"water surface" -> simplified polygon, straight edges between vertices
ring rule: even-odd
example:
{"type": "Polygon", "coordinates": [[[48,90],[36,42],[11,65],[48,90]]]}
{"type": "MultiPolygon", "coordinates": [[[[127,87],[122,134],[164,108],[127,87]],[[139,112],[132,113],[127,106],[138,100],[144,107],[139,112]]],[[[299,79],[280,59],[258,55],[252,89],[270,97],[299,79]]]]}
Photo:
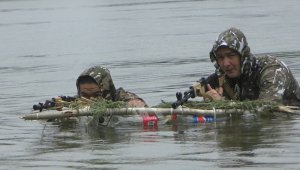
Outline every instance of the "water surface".
{"type": "Polygon", "coordinates": [[[289,65],[296,78],[300,81],[299,56],[300,22],[299,1],[295,0],[278,1],[264,0],[243,1],[231,0],[99,0],[0,0],[0,60],[0,102],[0,159],[1,169],[200,169],[233,169],[300,169],[300,151],[299,117],[255,120],[251,121],[234,120],[216,123],[185,126],[162,126],[157,129],[139,127],[130,127],[87,129],[81,124],[53,124],[22,120],[17,117],[30,112],[32,105],[58,95],[72,95],[76,93],[75,81],[77,77],[85,68],[98,64],[104,65],[111,70],[115,85],[136,93],[146,100],[150,106],[160,103],[161,100],[174,101],[176,92],[185,90],[198,79],[214,70],[208,56],[213,42],[219,33],[232,26],[240,28],[246,35],[253,53],[269,53],[277,56],[289,65]]]}

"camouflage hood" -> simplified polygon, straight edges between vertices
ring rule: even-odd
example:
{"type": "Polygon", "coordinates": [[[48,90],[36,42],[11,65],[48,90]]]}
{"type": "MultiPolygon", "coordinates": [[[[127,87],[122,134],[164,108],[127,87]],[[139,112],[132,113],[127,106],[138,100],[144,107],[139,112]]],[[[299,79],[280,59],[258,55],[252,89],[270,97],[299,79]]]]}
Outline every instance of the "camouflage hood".
{"type": "Polygon", "coordinates": [[[251,69],[254,62],[254,57],[250,52],[250,48],[248,45],[245,35],[239,29],[235,28],[231,28],[221,33],[217,38],[210,53],[210,57],[211,61],[215,63],[216,71],[220,73],[222,73],[222,72],[219,67],[219,66],[216,62],[216,51],[217,51],[219,47],[227,47],[233,50],[238,53],[241,57],[241,73],[245,75],[248,75],[252,73],[251,69]]]}
{"type": "Polygon", "coordinates": [[[79,82],[82,77],[88,76],[94,79],[95,81],[103,91],[102,97],[109,100],[114,100],[115,96],[116,90],[111,77],[110,72],[109,70],[103,67],[99,66],[96,66],[89,68],[82,72],[78,78],[76,82],[77,90],[78,95],[80,95],[79,82]]]}

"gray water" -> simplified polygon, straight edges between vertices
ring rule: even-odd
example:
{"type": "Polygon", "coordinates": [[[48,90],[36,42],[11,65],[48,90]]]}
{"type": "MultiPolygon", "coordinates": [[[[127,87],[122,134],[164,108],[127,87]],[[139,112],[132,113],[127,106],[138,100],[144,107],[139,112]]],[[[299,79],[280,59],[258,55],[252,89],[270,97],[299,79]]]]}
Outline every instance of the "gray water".
{"type": "Polygon", "coordinates": [[[270,53],[277,56],[289,65],[296,78],[300,80],[299,58],[300,20],[300,1],[294,0],[161,0],[0,0],[0,137],[0,169],[181,169],[300,169],[300,120],[297,116],[272,119],[261,119],[249,121],[240,120],[185,126],[163,126],[156,129],[139,127],[86,129],[79,125],[69,124],[56,124],[20,120],[19,116],[30,112],[32,105],[58,95],[74,95],[76,91],[75,82],[77,77],[85,68],[98,64],[105,66],[110,69],[115,85],[136,93],[147,101],[150,106],[164,101],[174,101],[176,92],[185,90],[198,79],[214,71],[207,55],[213,42],[219,33],[232,26],[240,28],[246,35],[253,53],[270,53]]]}

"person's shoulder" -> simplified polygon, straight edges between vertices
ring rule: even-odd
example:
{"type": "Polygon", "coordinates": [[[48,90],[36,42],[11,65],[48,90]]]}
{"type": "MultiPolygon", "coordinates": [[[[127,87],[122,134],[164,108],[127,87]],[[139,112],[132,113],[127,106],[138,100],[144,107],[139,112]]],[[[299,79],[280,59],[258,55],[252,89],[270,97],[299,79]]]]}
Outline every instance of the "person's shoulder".
{"type": "Polygon", "coordinates": [[[271,62],[272,63],[278,61],[278,60],[275,56],[268,54],[264,54],[260,55],[256,56],[256,57],[258,60],[259,61],[262,63],[270,63],[271,62]]]}
{"type": "Polygon", "coordinates": [[[135,93],[124,90],[121,86],[120,89],[119,87],[116,91],[116,98],[117,100],[126,101],[133,99],[139,98],[135,93]]]}
{"type": "Polygon", "coordinates": [[[258,62],[257,62],[260,67],[263,68],[277,66],[279,67],[282,66],[282,62],[275,56],[268,54],[264,54],[262,55],[256,56],[258,62]]]}
{"type": "Polygon", "coordinates": [[[258,72],[261,78],[266,79],[274,79],[275,75],[276,76],[278,77],[279,75],[283,78],[287,78],[291,73],[289,70],[288,66],[282,61],[280,60],[276,57],[272,55],[267,54],[263,55],[257,56],[258,64],[258,72]]]}
{"type": "Polygon", "coordinates": [[[129,91],[127,91],[122,87],[118,87],[120,88],[116,89],[116,93],[118,94],[123,93],[127,93],[129,91]]]}

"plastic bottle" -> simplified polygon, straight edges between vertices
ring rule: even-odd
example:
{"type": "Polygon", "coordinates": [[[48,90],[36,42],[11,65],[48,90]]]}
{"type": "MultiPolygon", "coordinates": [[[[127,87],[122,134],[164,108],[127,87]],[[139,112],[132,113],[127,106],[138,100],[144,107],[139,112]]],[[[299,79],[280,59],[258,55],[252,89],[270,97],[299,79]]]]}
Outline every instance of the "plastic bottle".
{"type": "MultiPolygon", "coordinates": [[[[154,114],[143,113],[138,115],[122,116],[113,116],[110,120],[110,124],[119,125],[132,125],[136,126],[137,125],[141,125],[145,127],[155,127],[157,126],[165,123],[164,119],[166,118],[164,117],[158,117],[158,116],[154,114]]],[[[215,120],[214,116],[206,115],[207,116],[187,115],[181,115],[173,114],[175,115],[171,115],[171,120],[170,118],[171,123],[204,123],[215,122],[215,120]]]]}
{"type": "Polygon", "coordinates": [[[110,121],[111,124],[115,126],[116,125],[132,125],[137,126],[135,125],[152,126],[157,126],[159,119],[155,114],[151,114],[143,113],[139,115],[120,116],[113,116],[110,121]]]}
{"type": "Polygon", "coordinates": [[[154,114],[150,115],[146,114],[143,114],[142,118],[143,122],[144,127],[145,126],[150,126],[148,125],[152,126],[150,125],[157,126],[158,119],[156,115],[154,114]]]}
{"type": "Polygon", "coordinates": [[[202,116],[192,115],[194,116],[187,116],[185,120],[188,122],[186,123],[203,123],[214,122],[215,120],[214,116],[208,116],[210,115],[202,116]]]}

